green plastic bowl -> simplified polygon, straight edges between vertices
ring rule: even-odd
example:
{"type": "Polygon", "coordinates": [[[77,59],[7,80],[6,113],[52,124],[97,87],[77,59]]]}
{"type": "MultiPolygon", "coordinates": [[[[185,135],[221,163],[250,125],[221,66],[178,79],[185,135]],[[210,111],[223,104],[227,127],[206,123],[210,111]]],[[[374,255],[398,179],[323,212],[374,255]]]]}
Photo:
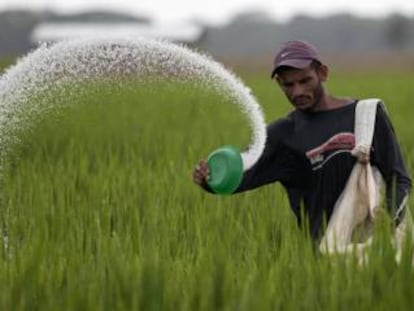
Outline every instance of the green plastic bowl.
{"type": "Polygon", "coordinates": [[[234,192],[240,184],[243,176],[243,163],[241,155],[238,149],[232,146],[224,146],[210,153],[207,159],[207,163],[210,170],[210,176],[207,182],[210,187],[215,193],[222,194],[230,194],[234,192]]]}

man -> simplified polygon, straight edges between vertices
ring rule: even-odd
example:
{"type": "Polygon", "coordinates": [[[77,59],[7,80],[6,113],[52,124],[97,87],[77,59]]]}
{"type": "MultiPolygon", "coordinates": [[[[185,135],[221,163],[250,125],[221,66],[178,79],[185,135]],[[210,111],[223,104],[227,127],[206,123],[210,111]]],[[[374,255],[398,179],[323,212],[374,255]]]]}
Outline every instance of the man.
{"type": "MultiPolygon", "coordinates": [[[[244,173],[242,183],[235,192],[246,191],[270,183],[279,181],[287,191],[291,207],[300,225],[302,221],[302,208],[309,221],[311,237],[317,241],[322,237],[325,221],[330,219],[335,204],[344,188],[356,161],[351,152],[355,146],[354,125],[357,100],[352,98],[342,98],[330,95],[324,85],[328,77],[328,68],[322,61],[317,49],[309,43],[302,41],[289,41],[282,46],[275,58],[271,77],[280,87],[295,110],[267,126],[268,137],[265,149],[258,162],[250,169],[244,173]]],[[[397,226],[401,221],[404,214],[402,202],[411,189],[411,181],[405,168],[393,128],[385,112],[379,106],[376,117],[373,142],[370,157],[371,164],[378,168],[386,184],[387,206],[390,214],[397,226]]],[[[193,173],[193,181],[206,190],[211,192],[206,182],[209,175],[209,170],[205,160],[201,160],[193,173]]]]}

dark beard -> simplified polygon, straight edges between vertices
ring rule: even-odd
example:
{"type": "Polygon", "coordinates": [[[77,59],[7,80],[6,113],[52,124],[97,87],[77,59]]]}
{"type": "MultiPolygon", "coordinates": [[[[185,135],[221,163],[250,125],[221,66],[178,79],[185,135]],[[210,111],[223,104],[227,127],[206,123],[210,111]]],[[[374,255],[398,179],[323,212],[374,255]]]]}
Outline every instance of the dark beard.
{"type": "Polygon", "coordinates": [[[324,91],[323,86],[321,82],[320,83],[319,81],[318,86],[315,90],[313,94],[315,102],[314,103],[314,107],[317,107],[320,103],[322,100],[324,96],[324,91]]]}
{"type": "Polygon", "coordinates": [[[321,102],[324,97],[325,93],[322,83],[319,81],[318,80],[318,85],[314,91],[313,94],[314,101],[312,105],[308,108],[303,110],[303,111],[310,112],[314,111],[320,104],[321,102]]]}

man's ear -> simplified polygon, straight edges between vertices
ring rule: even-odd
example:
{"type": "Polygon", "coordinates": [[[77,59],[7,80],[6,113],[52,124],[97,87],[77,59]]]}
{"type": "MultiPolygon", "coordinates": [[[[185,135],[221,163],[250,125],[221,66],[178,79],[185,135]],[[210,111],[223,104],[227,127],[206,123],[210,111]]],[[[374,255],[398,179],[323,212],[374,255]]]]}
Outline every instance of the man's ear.
{"type": "Polygon", "coordinates": [[[281,80],[279,76],[277,74],[274,78],[274,80],[278,83],[279,87],[281,84],[281,80]]]}
{"type": "Polygon", "coordinates": [[[328,78],[329,72],[329,70],[327,66],[323,64],[319,66],[317,70],[319,78],[321,82],[326,82],[328,78]]]}

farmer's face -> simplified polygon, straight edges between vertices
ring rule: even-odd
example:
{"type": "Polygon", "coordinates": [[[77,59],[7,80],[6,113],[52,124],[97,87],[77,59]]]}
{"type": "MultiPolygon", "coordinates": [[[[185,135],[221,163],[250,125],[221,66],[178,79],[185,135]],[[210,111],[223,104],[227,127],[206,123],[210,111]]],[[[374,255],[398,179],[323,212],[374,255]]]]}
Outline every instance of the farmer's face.
{"type": "Polygon", "coordinates": [[[300,69],[290,68],[279,73],[276,78],[279,85],[289,100],[295,108],[305,111],[311,111],[316,110],[324,95],[323,81],[324,83],[327,78],[327,67],[323,65],[317,68],[309,67],[310,68],[300,69]]]}

